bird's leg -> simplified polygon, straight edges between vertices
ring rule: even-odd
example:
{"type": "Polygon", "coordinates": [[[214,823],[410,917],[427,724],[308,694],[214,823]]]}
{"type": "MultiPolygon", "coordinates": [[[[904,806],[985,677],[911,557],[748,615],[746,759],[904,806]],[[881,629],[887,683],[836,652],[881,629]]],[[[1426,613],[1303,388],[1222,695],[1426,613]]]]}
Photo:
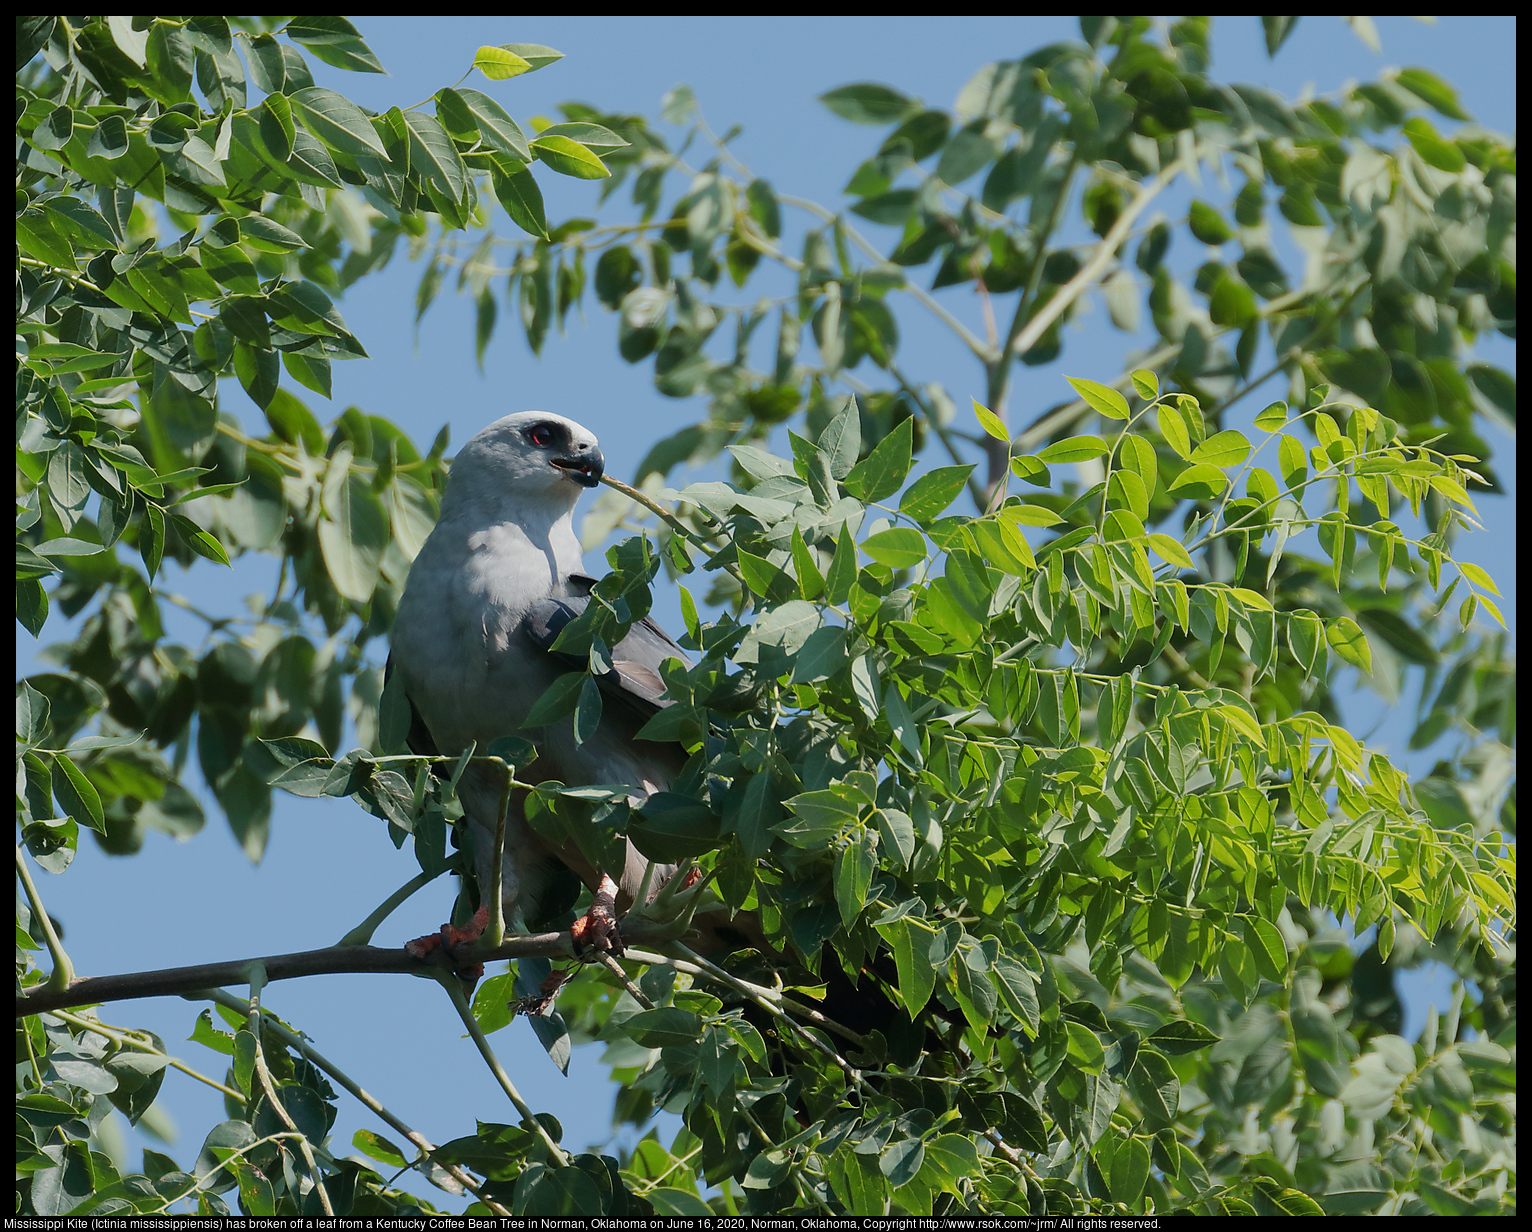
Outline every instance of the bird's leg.
{"type": "Polygon", "coordinates": [[[590,908],[584,917],[576,922],[571,929],[571,937],[577,953],[588,946],[620,956],[624,949],[619,932],[615,909],[618,887],[615,881],[603,872],[590,908]]]}
{"type": "Polygon", "coordinates": [[[483,976],[484,967],[482,962],[459,965],[456,959],[457,947],[476,941],[482,934],[490,920],[487,906],[480,906],[468,923],[461,928],[445,922],[438,932],[415,939],[406,944],[405,950],[416,958],[426,959],[431,955],[430,961],[453,968],[461,978],[473,983],[483,976]]]}

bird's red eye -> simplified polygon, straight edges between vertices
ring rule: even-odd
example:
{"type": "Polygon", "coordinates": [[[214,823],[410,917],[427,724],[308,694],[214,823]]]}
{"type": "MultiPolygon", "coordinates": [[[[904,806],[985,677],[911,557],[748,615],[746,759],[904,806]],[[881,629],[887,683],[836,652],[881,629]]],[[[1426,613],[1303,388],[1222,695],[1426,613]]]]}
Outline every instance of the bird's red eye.
{"type": "Polygon", "coordinates": [[[529,437],[532,443],[540,447],[544,447],[550,444],[552,439],[552,433],[547,427],[539,426],[530,430],[529,437]]]}

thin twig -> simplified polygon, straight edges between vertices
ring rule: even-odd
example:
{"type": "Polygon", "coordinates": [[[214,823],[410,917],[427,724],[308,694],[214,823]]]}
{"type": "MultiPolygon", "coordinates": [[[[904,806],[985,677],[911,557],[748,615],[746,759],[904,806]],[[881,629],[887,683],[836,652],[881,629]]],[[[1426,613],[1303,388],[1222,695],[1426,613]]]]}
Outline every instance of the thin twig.
{"type": "Polygon", "coordinates": [[[1093,255],[1069,282],[1063,285],[1043,307],[1007,345],[1007,354],[1023,354],[1034,345],[1048,328],[1110,263],[1137,216],[1181,171],[1181,162],[1177,159],[1147,184],[1141,184],[1134,197],[1102,240],[1093,255]]]}
{"type": "Polygon", "coordinates": [[[480,940],[486,949],[497,947],[505,937],[505,921],[503,901],[503,867],[508,817],[514,781],[513,767],[507,764],[504,768],[505,781],[500,797],[493,840],[487,905],[489,918],[480,940]]]}
{"type": "MultiPolygon", "coordinates": [[[[695,953],[679,942],[671,942],[670,947],[717,979],[723,980],[748,996],[763,1008],[785,1022],[814,1047],[837,1064],[860,1086],[860,1072],[832,1048],[801,1025],[793,1021],[783,1007],[786,998],[767,990],[738,979],[695,953]]],[[[812,1011],[817,1021],[829,1026],[830,1020],[812,1011]]],[[[868,1041],[858,1036],[860,1046],[866,1047],[868,1041]]],[[[797,1011],[803,1013],[806,1007],[797,1006],[797,1011]]]]}
{"type": "MultiPolygon", "coordinates": [[[[604,473],[600,481],[654,513],[692,544],[710,555],[715,554],[718,549],[694,532],[672,513],[637,489],[604,473]]],[[[748,584],[734,565],[724,564],[720,566],[749,590],[748,584]]]]}
{"type": "Polygon", "coordinates": [[[604,951],[597,951],[597,960],[610,972],[615,976],[626,990],[643,1009],[654,1009],[653,1003],[629,977],[621,966],[612,955],[604,951]]]}
{"type": "MultiPolygon", "coordinates": [[[[981,361],[989,362],[996,354],[976,335],[921,287],[906,278],[902,288],[950,328],[981,361]]],[[[815,202],[794,196],[778,194],[778,200],[814,214],[824,221],[838,224],[851,241],[877,263],[884,264],[886,257],[853,227],[846,223],[844,219],[815,202]]]]}
{"type": "Polygon", "coordinates": [[[37,922],[43,931],[44,939],[53,961],[53,970],[45,987],[51,992],[62,994],[66,992],[74,979],[73,966],[54,928],[27,867],[22,845],[16,847],[16,861],[18,873],[28,900],[33,920],[37,922]]]}
{"type": "Polygon", "coordinates": [[[415,893],[440,875],[445,869],[433,873],[421,872],[393,893],[363,921],[344,935],[336,944],[337,948],[368,945],[376,929],[394,910],[415,893]]]}
{"type": "Polygon", "coordinates": [[[245,1093],[202,1074],[185,1063],[132,1033],[68,1011],[58,1010],[51,1012],[51,1016],[75,1026],[101,1035],[125,1047],[151,1055],[164,1058],[167,1065],[180,1071],[200,1082],[242,1102],[246,1099],[245,1093]]]}
{"type": "Polygon", "coordinates": [[[553,1140],[545,1127],[525,1101],[496,1056],[468,1003],[460,980],[453,974],[443,972],[438,975],[439,981],[447,992],[462,1021],[494,1077],[533,1132],[541,1139],[553,1160],[560,1168],[569,1164],[568,1156],[553,1140]]]}
{"type": "MultiPolygon", "coordinates": [[[[1079,160],[1079,148],[1074,146],[1064,167],[1060,182],[1047,216],[1033,241],[1035,256],[1026,283],[1018,297],[1004,343],[998,348],[995,358],[985,362],[987,407],[1005,424],[1010,424],[1007,403],[1012,373],[1010,360],[1011,346],[1035,308],[1040,289],[1047,248],[1072,191],[1073,179],[1079,160]]],[[[981,444],[990,467],[986,482],[989,493],[997,492],[1007,480],[1012,449],[1008,442],[1002,457],[1001,442],[987,437],[981,444]]],[[[982,514],[987,508],[988,500],[975,502],[982,514]]]]}
{"type": "Polygon", "coordinates": [[[257,1077],[264,1094],[273,1111],[291,1133],[296,1136],[298,1147],[308,1169],[322,1209],[327,1216],[334,1217],[334,1209],[325,1187],[323,1177],[311,1146],[280,1099],[264,1055],[261,1039],[261,1020],[260,997],[266,983],[265,972],[256,964],[250,976],[250,1015],[248,1021],[254,1044],[254,1065],[257,1077]]]}

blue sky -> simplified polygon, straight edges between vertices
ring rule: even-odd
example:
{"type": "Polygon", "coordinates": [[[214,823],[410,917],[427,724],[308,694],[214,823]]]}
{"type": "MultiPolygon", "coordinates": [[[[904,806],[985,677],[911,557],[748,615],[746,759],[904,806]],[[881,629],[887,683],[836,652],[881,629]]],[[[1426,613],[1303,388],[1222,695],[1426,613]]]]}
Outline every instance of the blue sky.
{"type": "MultiPolygon", "coordinates": [[[[315,63],[316,79],[368,107],[408,106],[459,80],[479,45],[529,41],[558,47],[567,58],[543,71],[505,83],[471,82],[495,96],[522,123],[570,98],[654,117],[663,93],[687,81],[716,132],[743,124],[735,154],[779,189],[838,208],[848,174],[874,147],[879,133],[838,120],[814,100],[824,90],[853,81],[880,80],[946,108],[980,65],[1079,34],[1074,18],[450,17],[356,18],[390,76],[347,75],[315,63]]],[[[339,936],[416,871],[413,856],[382,841],[379,823],[344,801],[279,797],[269,852],[260,867],[249,866],[219,819],[189,844],[150,834],[143,857],[124,869],[86,843],[69,873],[40,886],[82,975],[314,948],[339,936]]],[[[474,364],[472,306],[446,289],[415,334],[413,304],[420,268],[400,252],[391,267],[366,281],[339,306],[373,359],[335,366],[333,405],[297,390],[323,420],[354,404],[396,422],[422,443],[450,423],[454,449],[488,421],[518,409],[549,409],[571,416],[598,432],[612,473],[626,478],[652,442],[702,417],[701,402],[666,399],[654,390],[648,365],[628,366],[615,354],[615,319],[594,305],[535,360],[505,312],[481,374],[474,364]]],[[[266,1000],[395,1111],[436,1142],[471,1131],[473,1118],[514,1120],[437,988],[386,977],[346,976],[276,984],[266,1000]]],[[[1371,78],[1387,65],[1429,67],[1455,86],[1465,107],[1486,127],[1514,132],[1515,24],[1512,18],[1452,17],[1430,26],[1405,18],[1378,18],[1382,54],[1372,52],[1335,17],[1305,17],[1274,63],[1266,58],[1256,18],[1216,19],[1213,72],[1220,79],[1264,84],[1290,97],[1371,78]]],[[[577,1051],[570,1079],[561,1078],[519,1021],[493,1040],[527,1101],[560,1117],[575,1148],[607,1138],[612,1096],[593,1048],[577,1051]]],[[[1125,343],[1097,314],[1068,339],[1064,364],[1020,371],[1010,411],[1015,424],[1067,396],[1061,371],[1102,379],[1119,371],[1125,343]]],[[[1490,432],[1508,495],[1481,503],[1488,533],[1464,541],[1462,554],[1491,570],[1515,616],[1514,442],[1490,432]]],[[[941,327],[927,324],[913,307],[902,315],[904,365],[924,379],[943,381],[961,407],[982,390],[978,369],[941,327]]],[[[105,1008],[105,1021],[154,1029],[191,1064],[221,1078],[222,1059],[185,1040],[198,1007],[168,999],[105,1008]]],[[[276,566],[260,560],[216,576],[209,568],[184,581],[199,602],[236,612],[246,592],[270,588],[276,566]]],[[[190,1136],[222,1120],[220,1096],[172,1074],[161,1102],[190,1136]]],[[[443,881],[410,901],[376,938],[386,945],[432,930],[446,915],[451,891],[443,881]]],[[[595,193],[588,184],[540,172],[551,219],[593,212],[595,193]]],[[[1352,722],[1400,752],[1409,724],[1360,696],[1352,722]]],[[[344,1097],[333,1145],[340,1155],[356,1127],[383,1128],[344,1097]]],[[[942,302],[976,328],[979,310],[970,290],[953,288],[942,302]]],[[[1417,979],[1410,995],[1412,1031],[1441,988],[1417,979]]],[[[1499,339],[1481,348],[1481,356],[1515,372],[1514,346],[1499,339]]],[[[228,406],[258,426],[259,415],[233,386],[228,406]]],[[[679,625],[675,596],[661,594],[656,612],[679,625]]],[[[172,1152],[188,1164],[201,1140],[183,1136],[172,1152]]],[[[202,632],[190,624],[172,631],[195,644],[202,632]]],[[[868,227],[874,242],[891,243],[891,231],[868,227]]],[[[23,645],[17,668],[35,671],[23,645]]],[[[64,633],[50,623],[45,642],[64,633]]]]}

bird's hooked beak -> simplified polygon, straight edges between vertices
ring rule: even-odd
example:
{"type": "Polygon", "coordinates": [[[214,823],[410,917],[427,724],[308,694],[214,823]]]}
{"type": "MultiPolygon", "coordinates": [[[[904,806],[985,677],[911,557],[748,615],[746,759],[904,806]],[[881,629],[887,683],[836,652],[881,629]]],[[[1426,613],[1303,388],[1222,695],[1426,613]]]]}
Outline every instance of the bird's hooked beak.
{"type": "Polygon", "coordinates": [[[554,458],[549,461],[551,465],[561,470],[573,481],[586,488],[594,488],[599,482],[604,472],[604,458],[599,448],[594,448],[587,453],[572,458],[554,458]]]}

